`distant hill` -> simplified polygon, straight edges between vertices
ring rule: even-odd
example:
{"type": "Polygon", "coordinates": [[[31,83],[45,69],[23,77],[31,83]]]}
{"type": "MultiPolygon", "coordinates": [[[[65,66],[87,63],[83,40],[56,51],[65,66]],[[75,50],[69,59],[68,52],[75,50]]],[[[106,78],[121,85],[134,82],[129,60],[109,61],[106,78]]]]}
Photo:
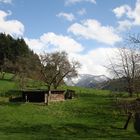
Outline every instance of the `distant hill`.
{"type": "Polygon", "coordinates": [[[118,79],[111,79],[110,81],[106,82],[106,83],[102,89],[106,89],[104,90],[108,89],[106,90],[117,91],[127,91],[127,82],[125,78],[122,78],[118,79]]]}
{"type": "Polygon", "coordinates": [[[86,87],[91,88],[100,88],[100,89],[105,86],[103,85],[108,81],[110,80],[107,76],[103,75],[95,75],[85,74],[81,74],[76,78],[71,80],[67,80],[66,83],[67,85],[72,86],[86,87]]]}

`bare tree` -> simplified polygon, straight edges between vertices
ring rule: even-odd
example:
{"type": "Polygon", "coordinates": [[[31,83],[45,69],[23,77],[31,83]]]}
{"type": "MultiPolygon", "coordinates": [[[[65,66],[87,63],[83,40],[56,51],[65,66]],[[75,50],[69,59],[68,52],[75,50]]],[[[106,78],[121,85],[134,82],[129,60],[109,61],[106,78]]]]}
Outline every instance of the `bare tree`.
{"type": "Polygon", "coordinates": [[[139,40],[133,36],[134,37],[130,36],[128,42],[129,40],[129,45],[126,46],[128,47],[120,47],[116,52],[116,57],[112,59],[110,59],[110,64],[109,69],[115,76],[116,77],[120,79],[122,78],[125,79],[126,83],[126,88],[129,93],[130,96],[132,96],[135,91],[136,93],[137,84],[136,84],[138,80],[140,77],[140,48],[139,46],[140,40],[139,40]]]}
{"type": "Polygon", "coordinates": [[[80,66],[79,62],[78,61],[74,61],[70,62],[68,58],[68,54],[67,53],[63,51],[63,52],[46,53],[44,53],[44,54],[40,56],[41,61],[42,65],[43,63],[41,73],[42,73],[42,77],[43,81],[47,84],[49,91],[52,85],[56,90],[58,86],[63,82],[64,78],[71,78],[77,76],[77,70],[80,66]]]}

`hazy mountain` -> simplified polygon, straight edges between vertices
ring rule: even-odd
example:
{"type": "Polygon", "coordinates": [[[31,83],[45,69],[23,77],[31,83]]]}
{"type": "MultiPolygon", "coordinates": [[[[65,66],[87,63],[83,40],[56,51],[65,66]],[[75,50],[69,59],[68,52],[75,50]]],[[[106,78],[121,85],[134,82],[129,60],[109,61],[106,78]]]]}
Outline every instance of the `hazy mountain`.
{"type": "Polygon", "coordinates": [[[97,75],[99,76],[95,75],[85,74],[80,74],[78,77],[70,80],[67,80],[66,83],[68,85],[73,86],[88,87],[97,88],[101,88],[103,85],[105,83],[110,79],[104,75],[97,75]]]}

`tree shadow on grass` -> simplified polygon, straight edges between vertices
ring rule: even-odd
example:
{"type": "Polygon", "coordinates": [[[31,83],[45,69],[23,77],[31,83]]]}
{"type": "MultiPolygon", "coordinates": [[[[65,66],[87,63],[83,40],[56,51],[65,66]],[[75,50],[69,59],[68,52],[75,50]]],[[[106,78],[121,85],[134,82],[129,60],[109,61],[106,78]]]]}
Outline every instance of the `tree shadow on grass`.
{"type": "Polygon", "coordinates": [[[24,102],[8,102],[0,101],[0,106],[13,106],[14,107],[24,104],[24,102]]]}
{"type": "Polygon", "coordinates": [[[137,133],[140,135],[140,113],[136,113],[135,116],[134,127],[137,133]]]}
{"type": "Polygon", "coordinates": [[[13,134],[19,134],[32,135],[36,135],[36,138],[39,139],[40,139],[40,136],[44,137],[48,139],[49,138],[61,138],[59,139],[66,138],[88,138],[99,137],[100,135],[100,129],[95,128],[85,125],[74,123],[70,124],[58,125],[45,124],[35,125],[23,125],[14,126],[0,127],[0,133],[3,133],[8,135],[13,134]]]}
{"type": "Polygon", "coordinates": [[[26,103],[22,101],[24,100],[20,97],[16,97],[14,98],[8,100],[10,101],[0,101],[0,106],[18,106],[23,104],[26,103]]]}
{"type": "MultiPolygon", "coordinates": [[[[55,139],[53,140],[62,139],[85,139],[104,138],[112,138],[113,140],[114,136],[119,139],[120,138],[124,137],[125,138],[134,138],[132,134],[130,133],[125,133],[125,131],[123,131],[123,135],[120,135],[120,133],[114,134],[113,134],[115,130],[111,129],[110,131],[104,127],[103,129],[102,126],[91,126],[83,124],[77,123],[59,124],[30,124],[30,121],[28,124],[24,124],[20,123],[21,124],[16,124],[16,126],[10,126],[12,125],[6,126],[4,127],[0,126],[0,133],[10,136],[9,137],[14,134],[15,135],[20,135],[30,136],[28,135],[35,136],[35,137],[37,140],[44,139],[55,139]]],[[[121,130],[120,131],[121,133],[121,130]]]]}
{"type": "Polygon", "coordinates": [[[11,79],[0,79],[0,80],[5,81],[11,82],[13,80],[11,79]]]}

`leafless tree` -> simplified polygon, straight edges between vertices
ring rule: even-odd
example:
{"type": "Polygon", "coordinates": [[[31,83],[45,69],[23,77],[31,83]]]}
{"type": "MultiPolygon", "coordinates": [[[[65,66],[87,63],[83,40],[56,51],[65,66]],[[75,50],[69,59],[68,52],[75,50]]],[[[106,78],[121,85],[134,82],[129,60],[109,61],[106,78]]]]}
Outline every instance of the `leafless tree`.
{"type": "Polygon", "coordinates": [[[116,57],[112,59],[110,59],[110,66],[108,67],[111,72],[118,78],[124,78],[126,82],[127,87],[126,85],[127,91],[128,91],[130,96],[132,96],[135,91],[136,93],[136,89],[140,86],[136,84],[140,79],[140,40],[134,36],[129,36],[129,40],[128,38],[129,43],[124,47],[119,47],[116,52],[116,57]]]}
{"type": "Polygon", "coordinates": [[[77,76],[77,70],[80,66],[79,62],[77,61],[72,61],[70,62],[68,58],[68,54],[66,52],[62,51],[63,52],[44,53],[43,55],[40,55],[41,63],[43,64],[42,67],[41,74],[42,72],[42,80],[47,84],[49,91],[52,85],[55,88],[53,89],[57,89],[57,87],[63,82],[64,78],[71,78],[77,76]]]}

